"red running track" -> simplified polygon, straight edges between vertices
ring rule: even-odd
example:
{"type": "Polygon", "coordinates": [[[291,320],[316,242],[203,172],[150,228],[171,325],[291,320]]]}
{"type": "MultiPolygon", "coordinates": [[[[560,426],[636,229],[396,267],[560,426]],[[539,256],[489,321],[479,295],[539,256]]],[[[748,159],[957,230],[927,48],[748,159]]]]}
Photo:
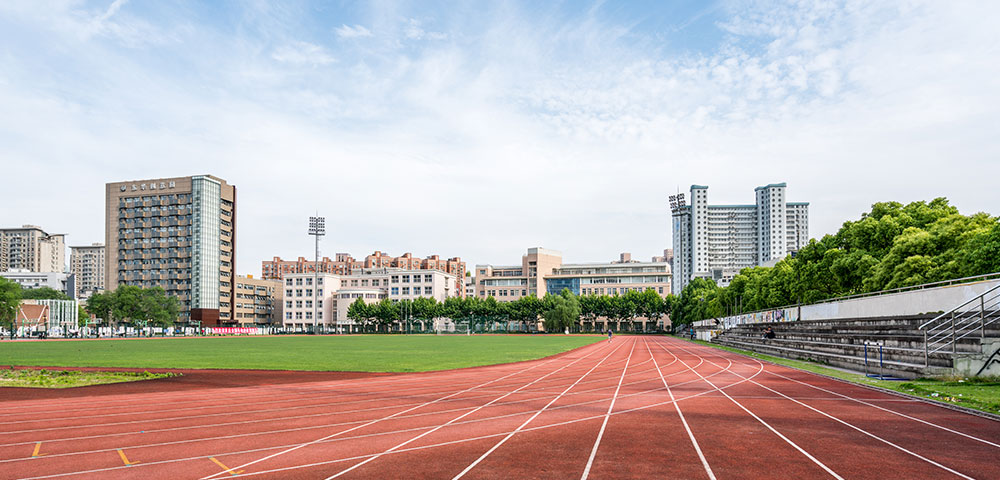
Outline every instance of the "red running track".
{"type": "Polygon", "coordinates": [[[665,337],[618,337],[557,356],[530,362],[433,373],[334,379],[310,379],[295,383],[247,385],[50,399],[11,400],[0,404],[0,478],[160,478],[217,479],[237,477],[274,478],[697,478],[874,478],[1000,478],[1000,422],[770,364],[742,356],[665,337]]]}

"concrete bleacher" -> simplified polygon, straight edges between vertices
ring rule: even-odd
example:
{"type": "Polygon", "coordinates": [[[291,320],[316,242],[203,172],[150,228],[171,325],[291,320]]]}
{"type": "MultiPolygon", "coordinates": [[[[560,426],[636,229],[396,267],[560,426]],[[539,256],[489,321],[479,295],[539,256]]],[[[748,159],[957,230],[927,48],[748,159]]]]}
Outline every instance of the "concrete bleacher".
{"type": "MultiPolygon", "coordinates": [[[[865,370],[865,344],[882,344],[884,374],[907,378],[947,374],[953,370],[953,354],[949,351],[929,354],[925,366],[924,335],[918,327],[935,316],[926,314],[890,317],[759,323],[738,325],[723,331],[711,339],[713,343],[780,357],[811,361],[860,372],[865,370]],[[773,339],[763,339],[763,332],[770,326],[777,336],[773,339]]],[[[976,335],[960,339],[956,348],[958,353],[979,353],[982,347],[980,337],[976,335]]],[[[878,373],[878,346],[868,345],[868,372],[878,373]]],[[[1000,337],[1000,324],[987,329],[987,337],[1000,337]]]]}

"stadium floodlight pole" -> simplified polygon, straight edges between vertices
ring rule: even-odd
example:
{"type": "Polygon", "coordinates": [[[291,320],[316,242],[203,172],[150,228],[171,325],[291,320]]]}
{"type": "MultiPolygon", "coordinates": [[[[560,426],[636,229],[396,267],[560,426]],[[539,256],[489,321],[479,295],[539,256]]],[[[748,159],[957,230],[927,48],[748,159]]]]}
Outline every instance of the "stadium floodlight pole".
{"type": "Polygon", "coordinates": [[[319,241],[320,237],[325,235],[325,217],[314,216],[309,218],[309,235],[315,236],[315,261],[314,265],[313,304],[314,308],[313,323],[314,334],[318,328],[318,296],[319,252],[319,241]]]}

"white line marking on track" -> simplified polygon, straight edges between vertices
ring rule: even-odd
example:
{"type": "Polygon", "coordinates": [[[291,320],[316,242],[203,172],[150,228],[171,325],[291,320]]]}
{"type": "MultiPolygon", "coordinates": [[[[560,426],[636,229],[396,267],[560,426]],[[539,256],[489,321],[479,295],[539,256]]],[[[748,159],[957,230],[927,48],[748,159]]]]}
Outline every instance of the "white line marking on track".
{"type": "MultiPolygon", "coordinates": [[[[562,356],[547,362],[542,362],[523,370],[519,370],[479,385],[462,390],[405,410],[345,430],[308,442],[304,443],[233,468],[233,470],[244,469],[249,466],[299,449],[347,433],[379,422],[426,406],[431,405],[455,396],[498,381],[523,372],[552,362],[563,358],[562,356]]],[[[207,480],[218,476],[224,472],[219,472],[202,478],[201,480],[207,480]]]]}
{"type": "Polygon", "coordinates": [[[629,362],[634,351],[637,341],[633,339],[630,351],[616,388],[606,413],[589,457],[584,471],[581,477],[581,480],[587,479],[597,452],[609,419],[617,399],[624,379],[629,366],[629,362]]]}
{"type": "MultiPolygon", "coordinates": [[[[746,407],[732,397],[726,392],[718,390],[740,408],[750,415],[780,438],[805,456],[832,476],[840,480],[844,480],[842,477],[781,433],[746,407]]],[[[707,383],[717,390],[718,388],[714,383],[702,376],[699,372],[692,370],[707,383]]],[[[759,371],[763,371],[762,363],[759,371]]],[[[687,364],[682,360],[680,360],[682,364],[687,364]]],[[[727,359],[730,363],[732,366],[732,361],[727,359]]],[[[665,350],[667,349],[661,345],[660,346],[665,350]]],[[[701,357],[700,355],[694,354],[693,355],[701,357]]],[[[681,347],[682,351],[686,349],[681,347]]]]}
{"type": "MultiPolygon", "coordinates": [[[[661,379],[675,408],[689,438],[710,480],[717,480],[711,468],[681,410],[679,404],[675,400],[673,393],[662,374],[659,367],[656,363],[654,357],[654,365],[657,365],[657,370],[660,374],[661,379]]],[[[648,344],[644,339],[645,345],[651,356],[653,356],[648,344]]],[[[677,356],[671,352],[669,352],[677,361],[677,356]]]]}
{"type": "Polygon", "coordinates": [[[998,448],[1000,448],[1000,444],[968,434],[940,425],[899,412],[876,405],[868,401],[852,397],[804,382],[770,371],[766,371],[766,373],[808,386],[815,389],[836,395],[848,400],[859,403],[911,420],[936,428],[979,442],[998,448]]]}
{"type": "Polygon", "coordinates": [[[595,351],[583,356],[516,389],[508,392],[474,409],[460,415],[450,420],[446,423],[439,425],[427,431],[398,444],[397,445],[371,457],[329,477],[325,480],[332,480],[385,455],[401,448],[408,444],[435,432],[468,416],[532,385],[554,374],[567,368],[599,351],[595,351]]]}
{"type": "Polygon", "coordinates": [[[473,469],[477,465],[508,440],[517,433],[524,429],[524,427],[532,421],[550,406],[586,377],[604,362],[608,358],[621,348],[621,341],[607,356],[606,356],[578,379],[531,416],[531,417],[497,443],[453,478],[453,480],[457,480],[473,469]]]}
{"type": "MultiPolygon", "coordinates": [[[[750,380],[750,382],[777,394],[784,398],[809,409],[837,422],[849,427],[859,432],[917,458],[940,468],[960,477],[970,480],[975,479],[916,453],[869,432],[841,419],[811,406],[778,391],[764,385],[754,380],[750,380]]],[[[731,372],[735,375],[746,378],[735,372],[731,372]]],[[[724,358],[721,354],[718,358],[724,358]]],[[[762,366],[761,362],[756,362],[762,366]]],[[[709,360],[709,363],[715,363],[709,360]]]]}
{"type": "MultiPolygon", "coordinates": [[[[260,452],[284,448],[292,445],[282,445],[238,451],[232,451],[221,454],[211,454],[148,462],[135,465],[135,467],[143,467],[197,460],[206,459],[214,455],[230,455],[260,452]]],[[[502,436],[514,432],[503,432],[499,433],[451,441],[430,445],[397,450],[393,454],[432,448],[502,436]]],[[[366,458],[368,455],[293,466],[244,474],[239,476],[249,476],[310,467],[366,458]]],[[[534,427],[526,427],[521,432],[537,431],[552,428],[598,419],[601,414],[534,427]]],[[[126,467],[112,467],[83,471],[68,472],[35,477],[34,479],[59,477],[119,470],[126,467]]],[[[340,438],[328,441],[336,441],[366,438],[374,436],[420,430],[428,427],[424,426],[409,429],[386,432],[379,432],[352,437],[340,438]]],[[[675,401],[666,401],[614,412],[613,415],[617,415],[654,408],[672,403],[675,401]]],[[[554,407],[550,410],[574,407],[602,402],[604,400],[594,400],[570,405],[554,407]]],[[[526,414],[525,412],[514,413],[468,422],[473,423],[481,421],[492,420],[526,414]]],[[[700,397],[717,390],[707,390],[675,400],[680,401],[700,397]]],[[[741,380],[719,388],[727,389],[747,381],[741,380]]],[[[657,389],[630,395],[638,395],[663,390],[657,389]]],[[[712,377],[727,371],[721,370],[707,376],[712,377]]],[[[693,380],[686,382],[681,382],[677,386],[697,381],[693,380]]],[[[758,371],[749,378],[753,378],[762,372],[758,371]]],[[[704,363],[702,359],[696,367],[704,363]]]]}

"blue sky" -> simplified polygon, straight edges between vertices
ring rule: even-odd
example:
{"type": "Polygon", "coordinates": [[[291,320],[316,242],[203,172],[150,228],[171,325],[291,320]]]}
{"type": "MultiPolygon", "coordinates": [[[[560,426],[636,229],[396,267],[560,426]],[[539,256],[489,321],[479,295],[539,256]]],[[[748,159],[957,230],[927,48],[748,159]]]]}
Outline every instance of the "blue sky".
{"type": "Polygon", "coordinates": [[[69,235],[70,244],[103,241],[103,184],[109,181],[211,173],[239,186],[240,210],[238,271],[257,275],[261,259],[310,254],[305,218],[317,211],[329,218],[323,253],[348,252],[360,257],[375,250],[461,256],[471,263],[516,263],[526,247],[539,246],[561,250],[568,261],[607,261],[628,250],[638,259],[658,254],[671,243],[666,196],[694,184],[709,185],[711,203],[749,203],[756,185],[787,181],[789,200],[811,202],[811,236],[830,233],[877,201],[949,198],[965,212],[997,212],[995,185],[1000,169],[996,136],[1000,115],[1000,2],[743,1],[539,2],[322,2],[14,1],[0,3],[0,151],[9,208],[0,209],[0,225],[37,224],[69,235]]]}

